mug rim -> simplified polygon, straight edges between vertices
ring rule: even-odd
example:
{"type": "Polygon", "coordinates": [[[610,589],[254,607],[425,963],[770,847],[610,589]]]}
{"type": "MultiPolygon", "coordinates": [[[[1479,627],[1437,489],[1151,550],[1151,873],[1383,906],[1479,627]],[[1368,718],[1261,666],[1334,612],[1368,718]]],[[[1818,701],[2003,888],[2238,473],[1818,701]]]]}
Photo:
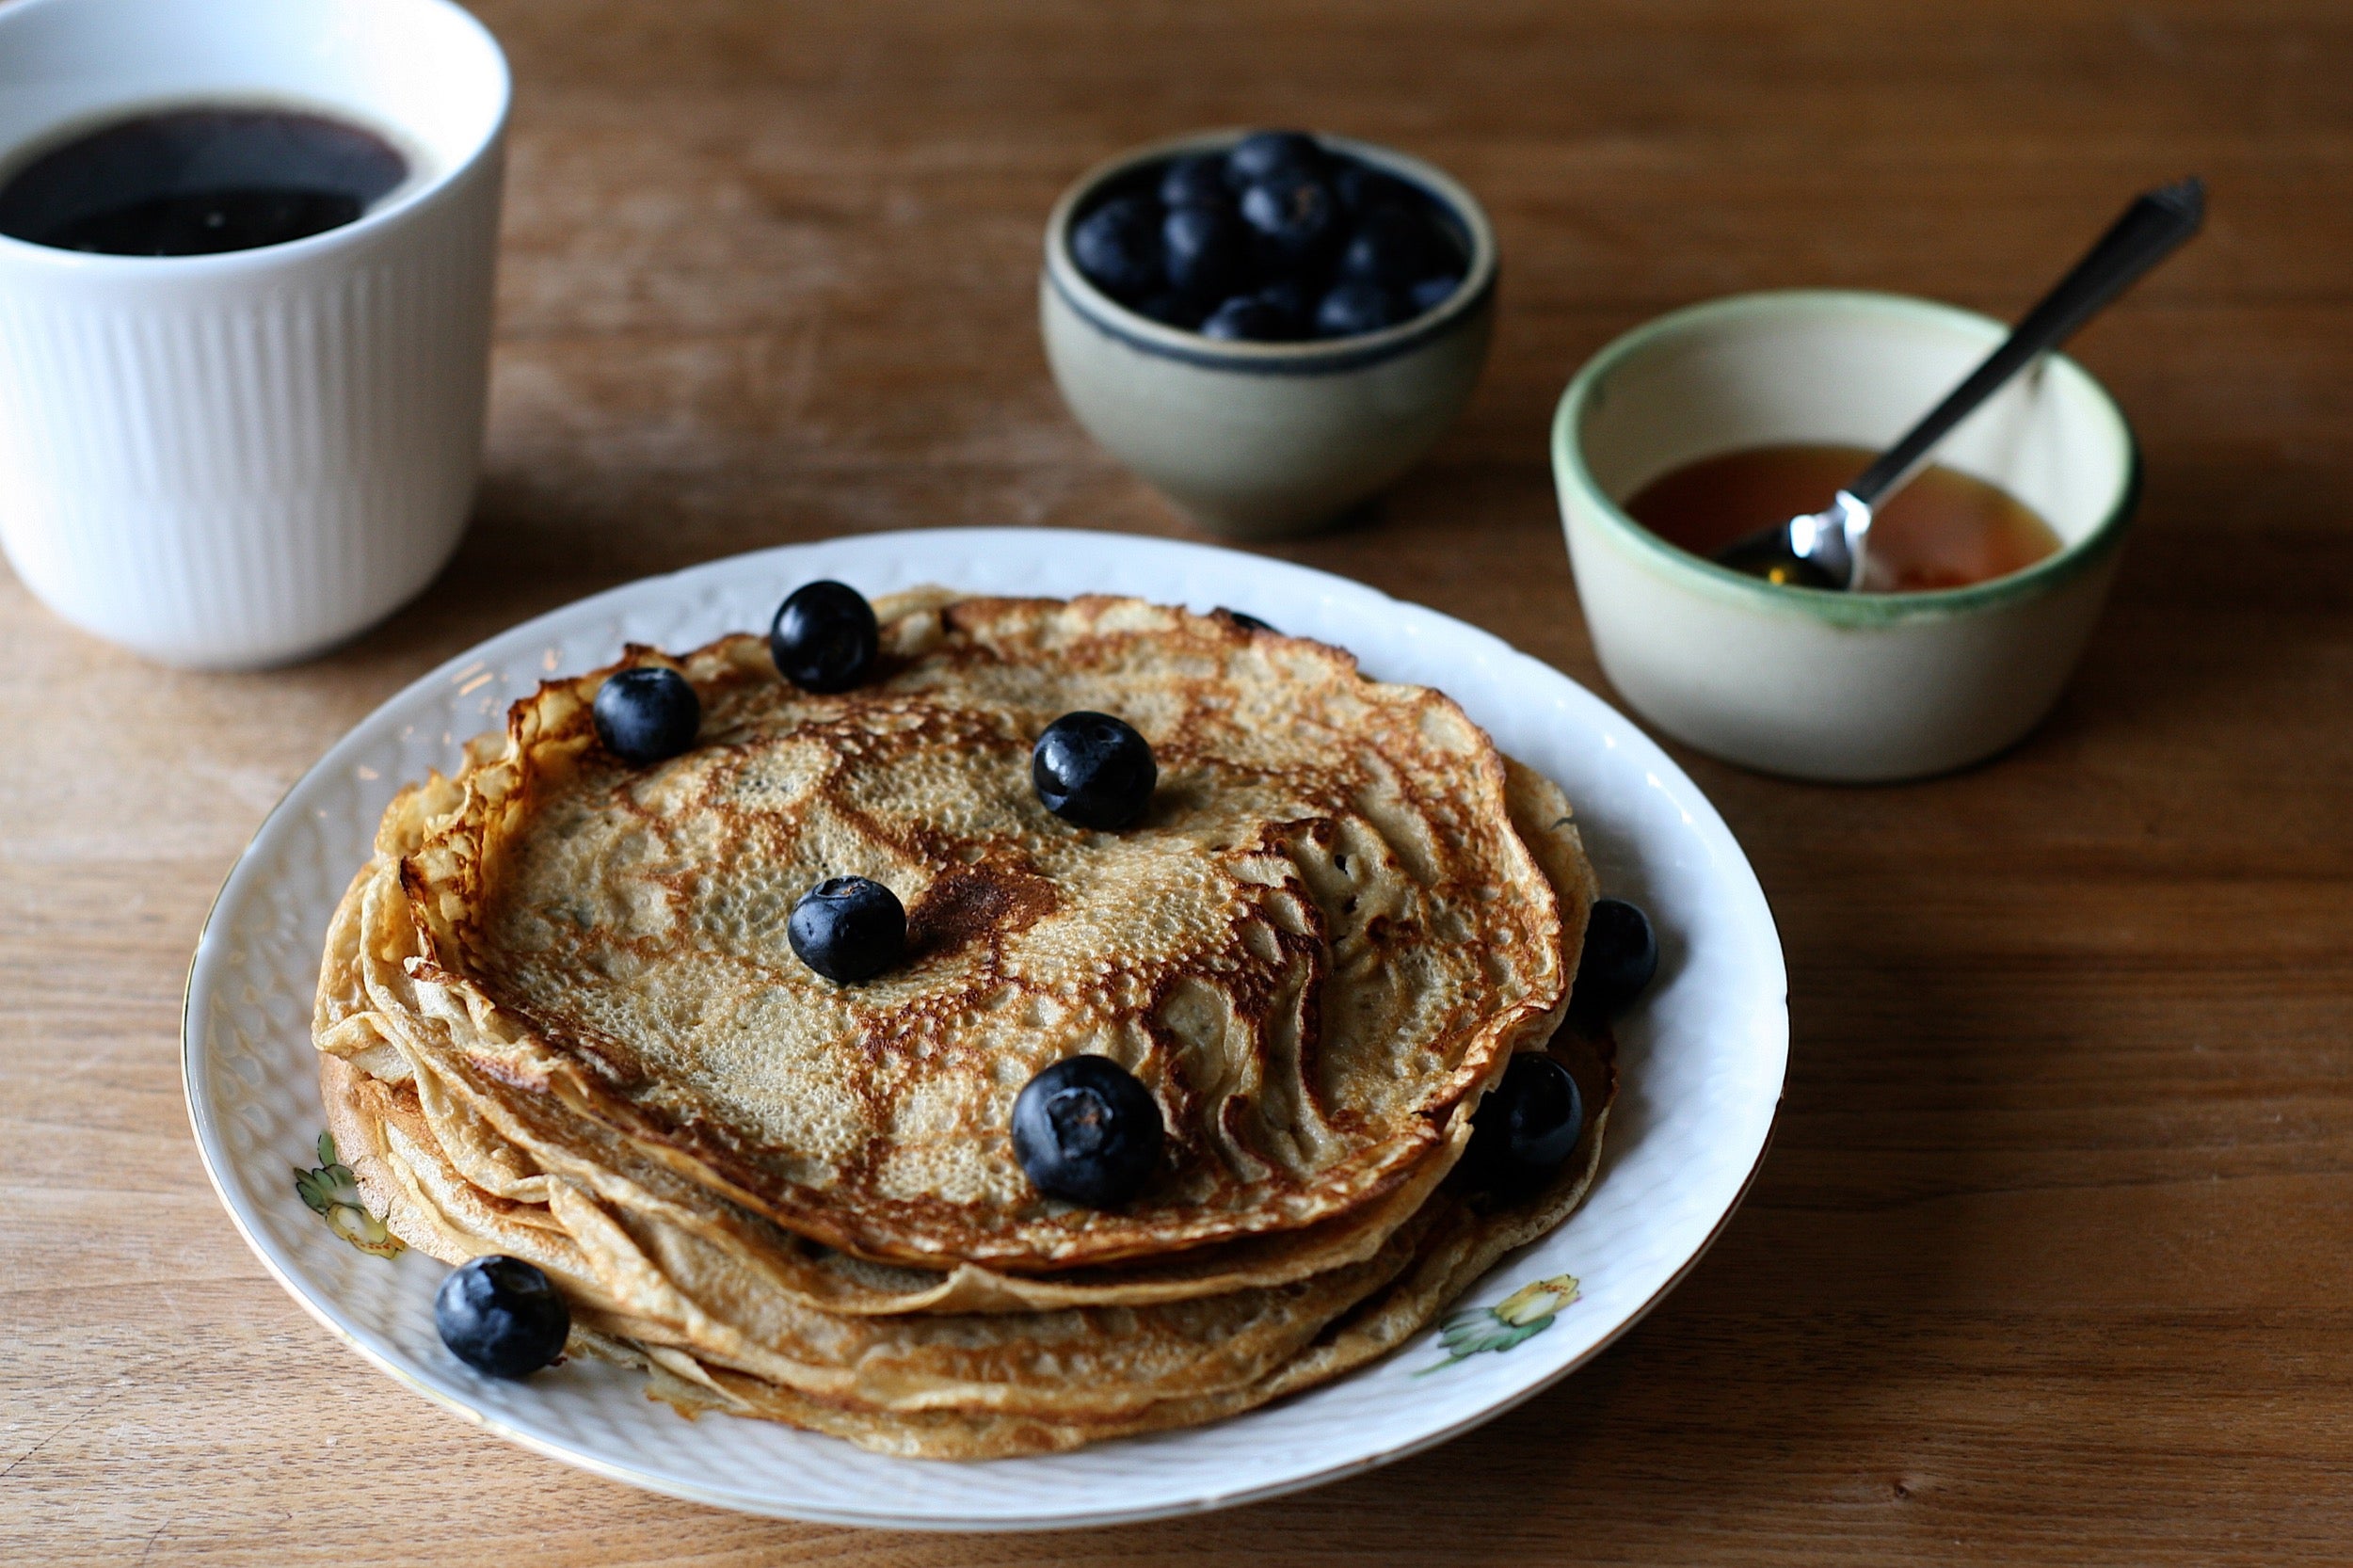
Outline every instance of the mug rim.
{"type": "MultiPolygon", "coordinates": [[[[15,265],[46,265],[75,273],[123,277],[141,272],[153,279],[165,268],[173,279],[231,273],[314,259],[364,244],[377,232],[438,198],[478,169],[502,143],[512,113],[513,72],[501,44],[485,24],[455,0],[389,0],[446,14],[483,46],[492,69],[496,102],[484,128],[462,157],[448,161],[426,181],[365,212],[352,221],[299,238],[239,249],[184,256],[148,256],[67,249],[0,233],[0,260],[15,265]]],[[[82,0],[17,0],[13,5],[0,5],[0,34],[4,34],[10,19],[79,4],[82,0]]],[[[311,108],[351,115],[350,108],[321,95],[310,100],[311,108]]],[[[129,114],[139,112],[138,101],[125,100],[117,106],[129,114]]],[[[154,107],[189,99],[146,100],[154,107]]]]}
{"type": "Polygon", "coordinates": [[[1801,288],[1743,293],[1689,305],[1656,317],[1617,336],[1588,359],[1568,383],[1557,406],[1550,437],[1556,483],[1581,495],[1611,540],[1631,548],[1644,565],[1689,588],[1750,610],[1801,616],[1844,627],[1875,627],[1986,612],[2051,591],[2091,568],[2119,548],[2137,507],[2144,473],[2140,446],[2129,421],[2108,390],[2074,359],[2053,350],[2046,360],[2075,379],[2112,425],[2124,459],[2112,502],[2092,527],[2054,553],[2018,571],[1962,587],[1902,592],[1843,592],[1776,584],[1725,568],[1675,546],[1637,522],[1600,486],[1586,464],[1578,427],[1587,406],[1606,377],[1625,362],[1666,339],[1746,317],[1808,310],[1827,314],[1905,316],[1985,335],[1988,349],[2009,332],[2009,326],[1982,313],[1941,301],[1891,292],[1835,288],[1801,288]]]}
{"type": "Polygon", "coordinates": [[[1147,164],[1192,152],[1228,150],[1255,129],[1230,126],[1167,136],[1132,147],[1096,163],[1065,188],[1049,214],[1045,232],[1045,277],[1054,293],[1090,326],[1141,352],[1209,369],[1264,375],[1316,376],[1348,371],[1393,360],[1451,331],[1491,301],[1500,269],[1492,223],[1472,192],[1436,165],[1394,149],[1338,135],[1309,133],[1319,144],[1415,184],[1446,207],[1463,226],[1471,247],[1462,284],[1435,309],[1383,330],[1347,338],[1282,343],[1224,342],[1168,326],[1122,305],[1083,278],[1068,249],[1069,230],[1080,209],[1103,186],[1147,164]]]}

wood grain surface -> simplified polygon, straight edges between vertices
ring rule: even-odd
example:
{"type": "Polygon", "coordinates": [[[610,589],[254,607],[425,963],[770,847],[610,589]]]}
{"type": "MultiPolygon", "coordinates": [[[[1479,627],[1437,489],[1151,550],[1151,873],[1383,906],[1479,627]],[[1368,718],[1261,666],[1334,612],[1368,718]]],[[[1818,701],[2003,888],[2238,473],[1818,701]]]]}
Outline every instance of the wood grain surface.
{"type": "Polygon", "coordinates": [[[797,5],[759,0],[488,0],[519,79],[486,488],[458,559],[423,599],[342,651],[298,669],[233,678],[166,673],[68,631],[0,575],[0,1555],[9,1563],[999,1564],[2340,1562],[2353,1560],[2353,10],[2338,0],[1703,3],[1699,0],[797,5]],[[1475,1434],[1370,1477],[1222,1516],[1065,1536],[920,1538],[749,1520],[638,1494],[504,1446],[398,1389],[314,1327],[240,1245],[202,1178],[181,1100],[176,1015],[187,956],[214,889],[276,796],[343,730],[414,674],[517,619],[632,577],[780,541],[914,525],[1026,523],[1186,533],[1066,418],[1045,370],[1032,317],[1038,230],[1051,199],[1082,166],[1132,141],[1206,123],[1301,122],[1397,144],[1449,167],[1490,204],[1506,261],[1497,349],[1473,409],[1429,463],[1342,531],[1277,551],[1484,625],[1605,693],[1573,596],[1545,463],[1545,424],[1567,374],[1610,335],[1668,307],[1737,289],[1809,283],[1882,286],[2014,313],[2137,187],[2197,170],[2213,187],[2209,232],[2079,341],[2144,438],[2147,499],[2109,613],[2058,713],[2010,756],[1941,781],[1864,791],[1799,786],[1681,755],[1752,853],[1787,942],[1796,1042],[1778,1143],[1746,1208],[1687,1285],[1587,1371],[1475,1434]]]}

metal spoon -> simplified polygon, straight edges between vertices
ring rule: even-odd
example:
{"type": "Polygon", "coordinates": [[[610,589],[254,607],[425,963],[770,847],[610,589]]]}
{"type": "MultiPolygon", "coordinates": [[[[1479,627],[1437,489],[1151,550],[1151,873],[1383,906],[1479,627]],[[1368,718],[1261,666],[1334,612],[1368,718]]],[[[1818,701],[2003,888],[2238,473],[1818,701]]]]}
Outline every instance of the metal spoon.
{"type": "Polygon", "coordinates": [[[2203,218],[2203,183],[2195,177],[2141,194],[2070,272],[2020,321],[2009,336],[1933,409],[1836,495],[1830,508],[1750,535],[1716,553],[1716,562],[1777,583],[1832,590],[1859,591],[1864,582],[1868,536],[1875,510],[1927,466],[1936,446],[1953,428],[2035,358],[2057,345],[2198,230],[2203,218]]]}

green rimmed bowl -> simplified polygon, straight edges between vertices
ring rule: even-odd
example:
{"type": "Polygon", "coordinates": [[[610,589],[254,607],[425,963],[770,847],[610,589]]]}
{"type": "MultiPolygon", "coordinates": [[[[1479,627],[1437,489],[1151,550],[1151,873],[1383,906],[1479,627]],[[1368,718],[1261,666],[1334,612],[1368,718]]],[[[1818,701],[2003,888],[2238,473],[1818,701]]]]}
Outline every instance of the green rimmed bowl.
{"type": "Polygon", "coordinates": [[[1551,445],[1563,524],[1582,605],[1603,670],[1625,699],[1659,728],[1718,757],[1768,773],[1855,783],[1921,776],[1970,764],[2020,740],[2050,711],[2080,656],[2105,598],[2138,491],[2140,462],[2130,428],[2111,395],[2074,360],[2053,354],[2000,392],[1946,439],[1937,460],[2009,491],[2050,522],[2063,549],[2025,570],[1962,589],[1906,594],[1839,594],[1776,585],[1730,571],[1672,546],[1632,521],[1621,503],[1667,471],[1728,450],[1794,441],[1885,447],[2008,333],[2001,322],[1950,306],[1897,295],[1807,289],[1737,296],[1677,311],[1615,339],[1580,368],[1558,405],[1551,445]]]}

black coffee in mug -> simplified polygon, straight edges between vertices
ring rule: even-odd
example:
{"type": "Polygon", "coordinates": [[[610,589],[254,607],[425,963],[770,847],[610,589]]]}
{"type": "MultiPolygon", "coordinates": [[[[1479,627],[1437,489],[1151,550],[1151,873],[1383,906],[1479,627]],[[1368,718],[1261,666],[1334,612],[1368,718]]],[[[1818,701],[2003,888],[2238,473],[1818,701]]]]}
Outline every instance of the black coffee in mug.
{"type": "Polygon", "coordinates": [[[56,248],[134,256],[186,256],[252,248],[299,239],[352,222],[408,177],[408,162],[391,143],[368,130],[321,114],[266,107],[196,105],[143,114],[103,126],[41,154],[0,186],[0,234],[56,248]]]}

